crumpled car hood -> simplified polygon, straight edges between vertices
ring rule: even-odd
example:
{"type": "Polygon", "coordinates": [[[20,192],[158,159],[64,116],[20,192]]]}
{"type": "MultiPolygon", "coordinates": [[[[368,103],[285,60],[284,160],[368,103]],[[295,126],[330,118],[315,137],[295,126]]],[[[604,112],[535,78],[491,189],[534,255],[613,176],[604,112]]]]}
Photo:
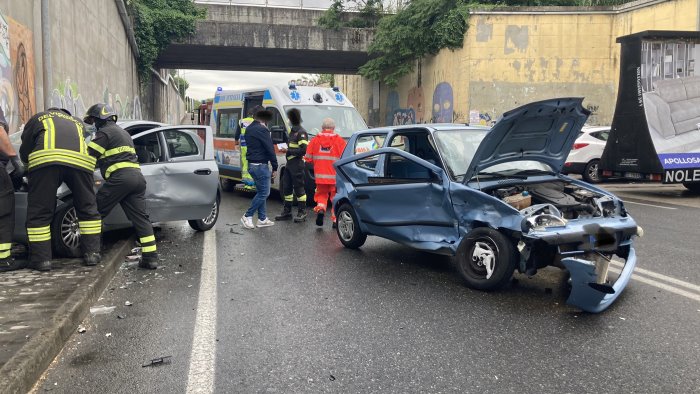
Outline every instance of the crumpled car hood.
{"type": "Polygon", "coordinates": [[[496,123],[480,144],[469,166],[464,179],[466,183],[479,172],[494,165],[511,161],[526,160],[538,161],[549,165],[554,171],[559,172],[563,166],[573,144],[590,113],[582,105],[583,98],[556,98],[528,104],[507,112],[496,123]]]}

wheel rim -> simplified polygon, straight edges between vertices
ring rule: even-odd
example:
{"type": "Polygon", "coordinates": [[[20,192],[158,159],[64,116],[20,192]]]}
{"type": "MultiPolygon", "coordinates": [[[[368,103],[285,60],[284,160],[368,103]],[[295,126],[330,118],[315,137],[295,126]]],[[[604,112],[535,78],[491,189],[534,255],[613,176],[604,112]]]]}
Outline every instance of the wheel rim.
{"type": "Polygon", "coordinates": [[[348,242],[353,238],[354,234],[354,221],[351,214],[347,211],[341,211],[337,220],[338,232],[342,240],[348,242]]]}
{"type": "Polygon", "coordinates": [[[598,167],[599,167],[598,163],[591,163],[593,164],[589,165],[588,172],[588,176],[591,180],[598,181],[598,167]]]}
{"type": "Polygon", "coordinates": [[[494,241],[489,238],[480,238],[475,241],[468,254],[468,262],[466,267],[472,276],[481,279],[490,279],[496,267],[496,263],[498,255],[498,249],[494,241]]]}
{"type": "Polygon", "coordinates": [[[80,232],[78,220],[75,209],[71,207],[65,214],[61,222],[61,232],[60,234],[63,242],[67,247],[71,248],[75,248],[79,246],[80,242],[80,232]]]}
{"type": "Polygon", "coordinates": [[[218,213],[218,201],[217,199],[212,207],[212,209],[210,213],[207,217],[202,220],[205,225],[210,225],[214,222],[217,217],[218,213]]]}

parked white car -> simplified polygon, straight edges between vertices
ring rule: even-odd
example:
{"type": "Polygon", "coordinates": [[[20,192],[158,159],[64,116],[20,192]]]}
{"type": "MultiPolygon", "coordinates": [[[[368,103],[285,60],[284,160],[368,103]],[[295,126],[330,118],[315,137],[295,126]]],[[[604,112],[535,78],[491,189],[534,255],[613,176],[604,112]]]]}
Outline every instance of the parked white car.
{"type": "Polygon", "coordinates": [[[599,163],[609,135],[610,130],[610,126],[604,126],[596,127],[588,126],[581,129],[581,133],[575,142],[562,170],[563,174],[580,174],[586,182],[593,183],[598,183],[602,180],[599,174],[599,163]]]}

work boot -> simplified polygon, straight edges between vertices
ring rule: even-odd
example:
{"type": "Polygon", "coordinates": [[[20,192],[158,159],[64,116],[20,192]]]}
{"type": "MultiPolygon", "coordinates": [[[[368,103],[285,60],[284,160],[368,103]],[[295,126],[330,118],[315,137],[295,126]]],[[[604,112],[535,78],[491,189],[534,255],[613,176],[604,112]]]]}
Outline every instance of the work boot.
{"type": "Polygon", "coordinates": [[[0,260],[0,272],[11,271],[20,269],[24,267],[23,263],[14,259],[10,257],[7,258],[1,259],[0,260]]]}
{"type": "Polygon", "coordinates": [[[51,266],[51,262],[52,261],[48,260],[47,261],[35,262],[29,262],[27,266],[27,268],[39,271],[50,271],[52,267],[51,266]]]}
{"type": "Polygon", "coordinates": [[[305,208],[304,207],[300,207],[298,210],[297,214],[294,219],[294,222],[304,222],[307,216],[307,213],[305,208]]]}
{"type": "Polygon", "coordinates": [[[325,210],[321,209],[317,211],[317,215],[316,220],[315,222],[317,226],[323,226],[325,210]]]}
{"type": "Polygon", "coordinates": [[[292,208],[291,204],[288,204],[286,202],[281,213],[277,216],[275,218],[276,221],[283,221],[292,219],[292,208]]]}
{"type": "Polygon", "coordinates": [[[140,261],[139,262],[138,266],[141,268],[154,270],[157,269],[158,265],[158,254],[156,253],[146,253],[148,254],[143,254],[140,261]]]}
{"type": "Polygon", "coordinates": [[[98,264],[101,260],[101,256],[100,253],[96,252],[91,252],[93,253],[88,253],[84,255],[84,264],[87,266],[94,266],[98,264]]]}

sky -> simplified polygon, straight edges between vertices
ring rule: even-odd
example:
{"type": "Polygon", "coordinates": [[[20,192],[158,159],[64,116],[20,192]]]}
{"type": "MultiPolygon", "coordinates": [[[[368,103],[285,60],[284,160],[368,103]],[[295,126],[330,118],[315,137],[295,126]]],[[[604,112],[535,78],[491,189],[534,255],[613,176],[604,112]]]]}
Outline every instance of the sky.
{"type": "Polygon", "coordinates": [[[221,87],[225,90],[255,88],[271,85],[286,85],[291,79],[301,79],[302,75],[311,76],[311,74],[287,73],[261,72],[221,71],[189,70],[180,70],[179,75],[188,81],[190,85],[185,95],[197,100],[200,100],[213,97],[217,87],[221,87]]]}

